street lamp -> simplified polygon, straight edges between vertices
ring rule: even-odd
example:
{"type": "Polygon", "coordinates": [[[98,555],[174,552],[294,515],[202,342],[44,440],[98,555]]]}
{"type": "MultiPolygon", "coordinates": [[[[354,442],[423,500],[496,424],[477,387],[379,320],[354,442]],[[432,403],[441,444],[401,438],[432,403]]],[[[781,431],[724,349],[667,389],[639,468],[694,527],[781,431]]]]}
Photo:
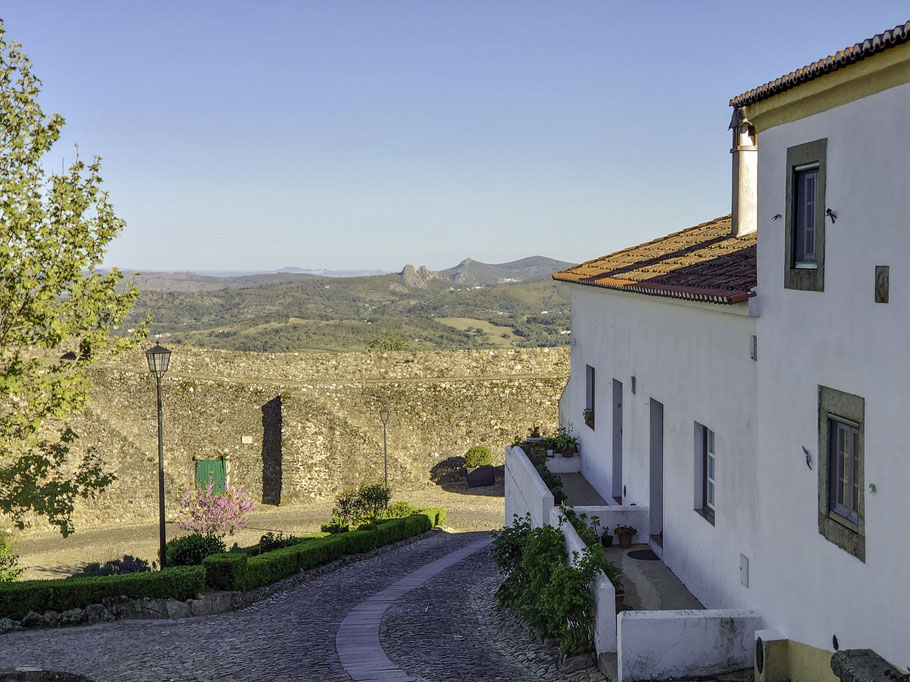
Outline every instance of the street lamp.
{"type": "Polygon", "coordinates": [[[157,344],[152,348],[146,351],[146,355],[149,369],[156,377],[157,391],[158,455],[159,501],[159,509],[160,563],[162,570],[165,566],[166,556],[165,511],[164,484],[163,436],[162,421],[161,378],[168,368],[171,351],[157,344]]]}
{"type": "Polygon", "coordinates": [[[388,488],[388,473],[387,450],[387,424],[389,416],[389,410],[384,407],[379,410],[380,420],[383,426],[384,461],[385,483],[386,490],[388,488]]]}

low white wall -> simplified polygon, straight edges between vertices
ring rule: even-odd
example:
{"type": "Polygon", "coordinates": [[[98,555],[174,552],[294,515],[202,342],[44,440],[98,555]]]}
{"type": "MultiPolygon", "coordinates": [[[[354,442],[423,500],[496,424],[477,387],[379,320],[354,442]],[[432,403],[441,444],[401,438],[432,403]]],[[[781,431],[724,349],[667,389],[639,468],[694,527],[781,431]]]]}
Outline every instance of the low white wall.
{"type": "Polygon", "coordinates": [[[533,527],[540,527],[549,523],[550,513],[554,506],[553,495],[540,478],[536,470],[519,446],[506,447],[505,466],[505,526],[512,526],[515,516],[522,518],[529,513],[533,527]]]}
{"type": "Polygon", "coordinates": [[[615,528],[619,525],[629,525],[641,531],[633,537],[633,543],[647,543],[649,539],[649,507],[635,506],[616,506],[579,506],[573,507],[578,515],[587,514],[589,526],[591,518],[598,517],[601,530],[606,526],[610,529],[611,533],[615,538],[615,528]]]}
{"type": "MultiPolygon", "coordinates": [[[[605,574],[601,570],[596,577],[591,586],[591,590],[595,603],[594,641],[596,653],[615,652],[617,648],[616,616],[615,603],[615,589],[605,574]]],[[[580,554],[585,550],[585,545],[571,524],[566,522],[561,525],[564,536],[567,558],[570,563],[575,563],[574,553],[580,554]]],[[[560,527],[560,515],[558,508],[553,508],[550,513],[550,525],[560,527]]]]}
{"type": "Polygon", "coordinates": [[[758,611],[744,610],[682,610],[678,611],[623,611],[617,618],[618,670],[620,682],[673,679],[683,677],[721,674],[752,666],[754,647],[754,632],[764,626],[758,611]]]}
{"type": "Polygon", "coordinates": [[[546,465],[548,470],[555,474],[570,473],[580,473],[581,469],[581,457],[577,454],[572,457],[567,458],[558,453],[553,457],[547,459],[546,465]]]}

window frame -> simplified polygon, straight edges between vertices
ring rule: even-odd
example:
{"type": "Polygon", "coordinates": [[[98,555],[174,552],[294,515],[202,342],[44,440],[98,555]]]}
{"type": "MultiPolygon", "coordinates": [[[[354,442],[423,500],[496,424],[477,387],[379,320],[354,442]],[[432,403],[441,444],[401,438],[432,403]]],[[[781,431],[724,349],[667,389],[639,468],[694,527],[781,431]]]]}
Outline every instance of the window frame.
{"type": "Polygon", "coordinates": [[[592,417],[589,424],[586,420],[587,427],[594,430],[595,426],[596,412],[595,402],[596,398],[596,370],[594,366],[586,364],[585,377],[585,399],[586,403],[585,412],[591,411],[592,417]]]}
{"type": "Polygon", "coordinates": [[[817,140],[787,148],[786,187],[785,251],[784,287],[790,289],[822,292],[824,287],[826,162],[827,138],[817,140]],[[798,203],[799,197],[797,179],[801,174],[812,171],[817,172],[814,203],[814,247],[815,261],[797,261],[797,213],[800,207],[798,203]]]}
{"type": "Polygon", "coordinates": [[[717,494],[716,449],[716,433],[705,425],[695,421],[694,458],[694,511],[700,515],[713,526],[716,522],[717,494]],[[709,502],[709,482],[713,488],[713,500],[709,502]],[[709,476],[709,460],[713,465],[713,475],[709,476]],[[713,447],[709,447],[709,440],[713,447]]]}
{"type": "Polygon", "coordinates": [[[864,398],[820,385],[818,399],[818,532],[831,542],[860,560],[865,562],[865,533],[864,514],[865,492],[864,467],[864,398]],[[850,487],[856,497],[851,508],[839,509],[835,491],[838,476],[836,430],[838,426],[847,427],[852,441],[851,465],[852,481],[850,487]]]}

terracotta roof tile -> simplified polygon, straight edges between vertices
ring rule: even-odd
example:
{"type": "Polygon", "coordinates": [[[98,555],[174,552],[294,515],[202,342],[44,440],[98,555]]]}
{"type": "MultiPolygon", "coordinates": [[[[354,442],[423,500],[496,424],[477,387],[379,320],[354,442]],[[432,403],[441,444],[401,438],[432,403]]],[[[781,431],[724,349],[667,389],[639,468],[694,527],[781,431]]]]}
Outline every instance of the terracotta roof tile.
{"type": "Polygon", "coordinates": [[[910,21],[846,48],[737,96],[730,100],[730,106],[738,107],[753,103],[792,88],[798,85],[854,63],[877,53],[910,41],[910,21]]]}
{"type": "Polygon", "coordinates": [[[557,280],[652,295],[727,304],[738,303],[754,295],[751,290],[757,285],[756,254],[756,233],[735,237],[731,237],[731,217],[728,215],[667,236],[571,267],[552,276],[557,280]]]}

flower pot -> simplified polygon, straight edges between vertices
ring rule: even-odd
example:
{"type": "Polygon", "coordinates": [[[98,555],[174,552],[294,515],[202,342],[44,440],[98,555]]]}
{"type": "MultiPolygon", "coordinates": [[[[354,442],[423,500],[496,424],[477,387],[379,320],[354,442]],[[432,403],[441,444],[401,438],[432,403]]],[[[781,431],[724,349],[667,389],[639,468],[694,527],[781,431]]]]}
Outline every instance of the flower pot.
{"type": "Polygon", "coordinates": [[[633,535],[623,534],[618,536],[619,542],[619,548],[631,548],[633,535]]]}
{"type": "Polygon", "coordinates": [[[577,450],[575,447],[571,447],[561,450],[562,456],[566,458],[571,458],[576,454],[577,450]]]}
{"type": "Polygon", "coordinates": [[[621,611],[623,606],[624,606],[624,602],[625,592],[617,590],[615,593],[615,609],[617,612],[621,611]]]}
{"type": "Polygon", "coordinates": [[[469,487],[473,487],[491,485],[495,484],[495,471],[492,465],[471,468],[467,467],[465,469],[467,483],[469,487]]]}
{"type": "Polygon", "coordinates": [[[595,427],[595,423],[594,418],[589,418],[591,419],[585,419],[585,425],[589,428],[593,430],[595,427]]]}
{"type": "Polygon", "coordinates": [[[547,457],[550,458],[554,457],[554,450],[550,449],[549,448],[546,452],[547,457]]]}
{"type": "Polygon", "coordinates": [[[601,537],[601,541],[602,545],[606,548],[612,547],[613,543],[613,535],[605,533],[601,537]]]}

